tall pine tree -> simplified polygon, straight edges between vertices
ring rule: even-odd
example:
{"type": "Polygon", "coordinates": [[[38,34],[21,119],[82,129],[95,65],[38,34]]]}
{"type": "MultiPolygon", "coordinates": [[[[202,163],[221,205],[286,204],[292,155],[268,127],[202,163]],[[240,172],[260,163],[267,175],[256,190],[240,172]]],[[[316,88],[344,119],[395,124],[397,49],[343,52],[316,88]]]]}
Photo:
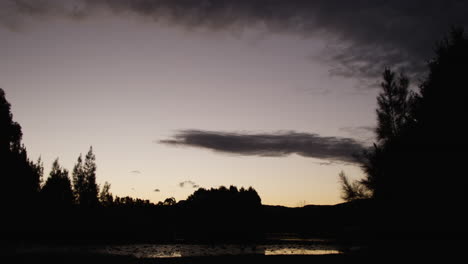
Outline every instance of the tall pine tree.
{"type": "Polygon", "coordinates": [[[83,161],[81,153],[78,158],[76,163],[73,169],[72,175],[73,183],[73,189],[75,197],[75,202],[79,205],[84,208],[92,208],[96,207],[99,203],[99,188],[96,182],[96,172],[97,168],[95,160],[96,159],[91,146],[83,161]]]}
{"type": "Polygon", "coordinates": [[[96,160],[93,150],[92,146],[91,146],[85,158],[83,166],[83,172],[85,180],[85,188],[84,192],[85,196],[84,202],[86,207],[93,208],[97,206],[99,202],[98,197],[99,192],[99,188],[96,182],[96,172],[97,168],[95,160],[96,160]]]}
{"type": "Polygon", "coordinates": [[[84,199],[86,198],[85,191],[86,190],[85,177],[83,167],[82,155],[80,154],[74,167],[72,173],[73,191],[74,193],[75,203],[79,205],[84,205],[85,203],[84,199]]]}
{"type": "Polygon", "coordinates": [[[389,140],[399,135],[409,117],[409,109],[410,95],[408,87],[409,87],[409,80],[402,72],[397,78],[395,73],[389,69],[385,69],[383,76],[383,81],[381,84],[382,90],[377,99],[378,107],[376,111],[378,124],[376,130],[377,139],[382,141],[389,140]]]}

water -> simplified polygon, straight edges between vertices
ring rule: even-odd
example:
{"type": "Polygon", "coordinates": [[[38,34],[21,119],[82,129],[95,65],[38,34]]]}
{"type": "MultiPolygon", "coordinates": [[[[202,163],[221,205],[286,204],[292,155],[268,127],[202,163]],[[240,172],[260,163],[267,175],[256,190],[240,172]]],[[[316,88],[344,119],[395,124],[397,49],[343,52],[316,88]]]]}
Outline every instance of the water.
{"type": "Polygon", "coordinates": [[[101,253],[133,256],[139,258],[167,258],[182,257],[205,256],[238,255],[311,255],[334,254],[338,254],[342,253],[339,249],[330,245],[314,244],[306,244],[283,243],[279,244],[257,245],[222,244],[220,245],[202,245],[180,244],[161,245],[149,244],[117,245],[107,246],[97,251],[101,253]]]}
{"type": "Polygon", "coordinates": [[[338,245],[326,240],[318,239],[309,239],[284,236],[267,239],[268,242],[263,244],[191,244],[187,243],[169,244],[123,244],[101,245],[86,245],[30,244],[19,245],[16,249],[16,253],[46,253],[75,254],[95,252],[96,253],[127,256],[139,258],[168,258],[206,256],[247,255],[310,255],[339,254],[343,253],[343,248],[338,245]]]}

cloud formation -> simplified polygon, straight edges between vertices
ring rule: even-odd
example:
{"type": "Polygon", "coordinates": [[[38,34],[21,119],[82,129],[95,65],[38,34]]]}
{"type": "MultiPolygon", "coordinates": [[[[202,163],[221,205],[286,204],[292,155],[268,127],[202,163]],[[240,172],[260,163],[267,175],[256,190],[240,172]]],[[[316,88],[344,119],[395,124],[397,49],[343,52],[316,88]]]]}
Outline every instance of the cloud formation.
{"type": "Polygon", "coordinates": [[[210,149],[214,151],[239,155],[256,156],[265,156],[280,157],[295,154],[307,157],[329,160],[335,162],[356,163],[355,154],[360,154],[365,148],[362,144],[353,139],[336,137],[324,137],[317,134],[305,133],[300,133],[292,131],[266,134],[232,133],[211,131],[193,130],[184,130],[175,134],[172,139],[160,140],[159,143],[177,146],[186,146],[210,149]]]}
{"type": "Polygon", "coordinates": [[[184,181],[179,183],[178,186],[182,188],[186,187],[197,188],[200,186],[194,182],[189,180],[190,181],[184,181]]]}
{"type": "Polygon", "coordinates": [[[368,145],[372,145],[372,143],[376,141],[375,134],[375,127],[369,126],[356,126],[352,127],[340,127],[339,130],[348,134],[352,137],[368,145]]]}
{"type": "Polygon", "coordinates": [[[259,26],[271,32],[289,33],[307,37],[315,35],[330,40],[327,60],[331,66],[331,73],[344,76],[373,78],[380,75],[385,66],[405,68],[409,75],[417,75],[423,72],[425,62],[431,54],[435,40],[439,40],[451,25],[468,26],[468,2],[456,0],[395,0],[391,1],[381,0],[361,0],[351,1],[329,0],[155,0],[1,0],[0,5],[0,24],[12,28],[20,24],[24,17],[55,17],[84,18],[106,12],[110,12],[120,16],[136,16],[151,19],[158,23],[189,28],[205,28],[213,30],[241,30],[248,27],[259,26]]]}

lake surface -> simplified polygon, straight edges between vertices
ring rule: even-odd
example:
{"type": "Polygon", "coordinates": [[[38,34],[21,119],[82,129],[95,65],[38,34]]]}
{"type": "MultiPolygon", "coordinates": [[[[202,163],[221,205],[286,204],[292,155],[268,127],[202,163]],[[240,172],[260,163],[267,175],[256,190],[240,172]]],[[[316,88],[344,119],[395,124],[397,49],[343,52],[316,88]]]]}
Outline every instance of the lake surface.
{"type": "Polygon", "coordinates": [[[139,258],[165,258],[182,257],[205,256],[240,255],[309,255],[338,254],[342,253],[337,247],[330,245],[316,244],[282,243],[280,244],[256,245],[225,244],[215,245],[170,244],[168,245],[142,244],[124,245],[117,245],[107,246],[98,250],[98,252],[107,254],[124,255],[133,256],[139,258]]]}
{"type": "Polygon", "coordinates": [[[276,237],[261,244],[194,244],[183,242],[172,244],[122,244],[100,245],[75,245],[53,244],[25,244],[15,247],[16,253],[59,253],[63,254],[74,253],[96,253],[127,256],[139,258],[169,258],[186,257],[209,256],[242,255],[310,255],[339,254],[343,253],[343,247],[332,242],[320,239],[307,239],[291,237],[276,237]]]}

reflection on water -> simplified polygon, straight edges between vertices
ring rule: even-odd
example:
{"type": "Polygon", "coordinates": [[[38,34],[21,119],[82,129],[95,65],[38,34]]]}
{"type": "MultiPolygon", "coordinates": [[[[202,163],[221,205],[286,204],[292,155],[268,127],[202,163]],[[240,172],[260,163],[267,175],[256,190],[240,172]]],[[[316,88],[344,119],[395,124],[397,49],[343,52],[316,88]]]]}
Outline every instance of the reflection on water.
{"type": "Polygon", "coordinates": [[[265,251],[265,255],[316,255],[335,254],[340,254],[341,252],[335,249],[313,249],[297,248],[293,248],[287,247],[289,248],[274,249],[265,251]]]}
{"type": "Polygon", "coordinates": [[[166,258],[181,257],[204,256],[239,255],[311,255],[334,254],[341,254],[340,250],[330,245],[310,244],[291,244],[250,245],[227,244],[217,245],[192,245],[186,244],[164,245],[141,244],[129,245],[108,246],[98,251],[104,253],[122,255],[130,255],[139,258],[166,258]]]}

